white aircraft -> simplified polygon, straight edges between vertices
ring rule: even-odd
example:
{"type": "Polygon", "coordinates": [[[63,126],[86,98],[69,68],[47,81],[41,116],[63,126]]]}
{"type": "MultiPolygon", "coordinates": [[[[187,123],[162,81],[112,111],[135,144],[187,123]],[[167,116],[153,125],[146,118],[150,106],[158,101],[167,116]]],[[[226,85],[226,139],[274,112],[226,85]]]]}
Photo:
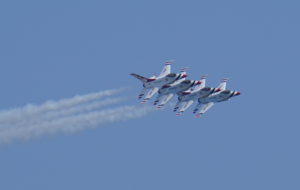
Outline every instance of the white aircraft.
{"type": "Polygon", "coordinates": [[[181,79],[171,84],[167,84],[162,87],[158,92],[159,94],[155,102],[154,101],[154,105],[156,105],[158,104],[157,108],[161,108],[173,98],[175,94],[180,95],[181,92],[185,91],[194,86],[202,84],[201,83],[201,81],[181,79]]]}
{"type": "Polygon", "coordinates": [[[196,114],[196,117],[200,117],[206,112],[216,103],[229,100],[231,98],[240,95],[241,93],[237,91],[234,91],[226,90],[226,86],[228,79],[223,79],[223,80],[219,86],[217,88],[221,90],[206,97],[198,99],[198,104],[194,110],[193,113],[196,114]]]}
{"type": "Polygon", "coordinates": [[[179,110],[176,114],[177,116],[182,115],[184,111],[185,111],[196,101],[200,98],[203,98],[208,96],[213,93],[220,91],[220,90],[221,89],[217,88],[206,87],[206,76],[202,76],[200,81],[201,83],[201,84],[197,86],[186,91],[182,92],[178,98],[178,101],[173,111],[175,112],[178,110],[179,110]]]}
{"type": "Polygon", "coordinates": [[[159,76],[153,76],[149,78],[144,77],[137,74],[133,73],[131,75],[140,80],[143,84],[143,88],[141,92],[138,97],[140,99],[144,97],[143,101],[142,102],[142,103],[146,103],[161,87],[167,84],[169,84],[181,79],[186,79],[184,78],[188,76],[187,75],[185,71],[183,71],[180,73],[171,73],[171,67],[172,61],[167,61],[162,71],[159,76]],[[145,93],[146,95],[145,97],[144,98],[145,93]],[[146,93],[148,91],[147,95],[146,93]]]}

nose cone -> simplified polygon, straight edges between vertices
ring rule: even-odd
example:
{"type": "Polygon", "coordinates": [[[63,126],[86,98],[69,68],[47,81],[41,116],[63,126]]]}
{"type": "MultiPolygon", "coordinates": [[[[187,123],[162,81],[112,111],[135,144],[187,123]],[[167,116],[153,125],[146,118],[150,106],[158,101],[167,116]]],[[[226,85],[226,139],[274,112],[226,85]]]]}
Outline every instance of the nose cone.
{"type": "Polygon", "coordinates": [[[239,92],[235,92],[235,94],[236,96],[242,94],[239,92]]]}

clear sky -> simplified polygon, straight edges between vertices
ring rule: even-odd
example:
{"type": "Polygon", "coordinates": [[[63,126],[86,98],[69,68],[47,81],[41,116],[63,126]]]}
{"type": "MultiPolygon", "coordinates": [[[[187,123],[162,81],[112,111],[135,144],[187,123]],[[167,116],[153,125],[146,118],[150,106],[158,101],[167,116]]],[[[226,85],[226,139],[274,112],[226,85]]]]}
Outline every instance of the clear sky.
{"type": "Polygon", "coordinates": [[[242,95],[231,100],[217,105],[201,119],[195,119],[190,110],[182,117],[177,117],[168,109],[152,113],[145,117],[120,123],[111,124],[91,130],[87,130],[71,135],[58,134],[26,142],[19,142],[0,147],[0,189],[12,190],[85,189],[125,190],[181,189],[230,190],[300,189],[299,121],[297,117],[299,113],[299,99],[300,23],[299,1],[224,1],[220,0],[200,1],[146,1],[138,0],[118,1],[114,0],[88,1],[66,0],[38,1],[5,0],[0,2],[0,62],[1,110],[22,106],[28,103],[40,104],[50,99],[55,100],[107,89],[129,86],[133,87],[125,94],[133,98],[128,102],[131,106],[139,103],[134,99],[141,89],[141,83],[128,75],[133,72],[148,76],[160,72],[164,61],[168,59],[176,59],[172,70],[177,71],[182,67],[190,67],[189,73],[190,79],[197,79],[203,74],[208,74],[208,85],[217,86],[222,77],[230,77],[228,88],[241,91],[242,95]]]}

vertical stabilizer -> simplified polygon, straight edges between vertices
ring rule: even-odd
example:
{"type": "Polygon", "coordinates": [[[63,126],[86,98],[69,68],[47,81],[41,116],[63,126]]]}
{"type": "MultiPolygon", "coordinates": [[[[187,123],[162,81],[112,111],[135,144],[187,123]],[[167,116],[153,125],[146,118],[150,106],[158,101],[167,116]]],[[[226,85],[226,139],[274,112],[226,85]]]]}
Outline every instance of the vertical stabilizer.
{"type": "Polygon", "coordinates": [[[163,69],[158,77],[160,77],[158,78],[164,77],[169,74],[171,73],[171,65],[173,62],[173,60],[169,60],[171,61],[166,61],[164,66],[163,69]]]}
{"type": "Polygon", "coordinates": [[[206,85],[206,80],[207,76],[202,76],[200,81],[201,83],[201,84],[196,86],[194,89],[194,91],[197,91],[205,87],[206,85]]]}
{"type": "Polygon", "coordinates": [[[221,82],[220,84],[217,88],[221,90],[221,91],[226,90],[226,86],[229,79],[228,78],[224,78],[221,82]]]}

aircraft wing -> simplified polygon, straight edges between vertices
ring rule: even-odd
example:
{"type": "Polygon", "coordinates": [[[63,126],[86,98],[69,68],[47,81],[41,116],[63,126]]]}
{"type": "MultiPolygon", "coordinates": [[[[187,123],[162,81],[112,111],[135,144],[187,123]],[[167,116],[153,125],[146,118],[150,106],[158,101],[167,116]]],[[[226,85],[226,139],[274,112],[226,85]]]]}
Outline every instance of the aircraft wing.
{"type": "Polygon", "coordinates": [[[200,117],[205,113],[212,107],[213,107],[214,103],[214,102],[210,102],[208,103],[203,105],[196,115],[196,117],[200,117]]]}
{"type": "Polygon", "coordinates": [[[168,61],[165,63],[165,65],[163,69],[158,77],[159,78],[165,77],[167,75],[171,73],[171,66],[172,62],[168,61]]]}
{"type": "Polygon", "coordinates": [[[147,94],[142,102],[142,103],[146,103],[149,99],[153,97],[154,94],[158,92],[159,88],[157,87],[155,87],[151,89],[147,94]]]}

